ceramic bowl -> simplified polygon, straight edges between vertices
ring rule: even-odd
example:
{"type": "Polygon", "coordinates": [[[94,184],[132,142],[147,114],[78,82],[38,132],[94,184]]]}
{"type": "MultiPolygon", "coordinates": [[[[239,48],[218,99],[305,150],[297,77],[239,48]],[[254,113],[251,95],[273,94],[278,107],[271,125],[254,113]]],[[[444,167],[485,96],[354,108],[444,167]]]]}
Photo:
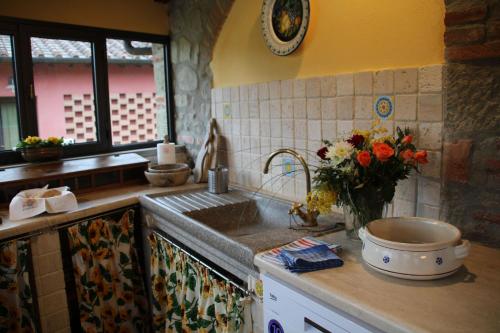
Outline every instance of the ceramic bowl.
{"type": "Polygon", "coordinates": [[[157,170],[152,172],[151,170],[144,172],[147,179],[152,185],[157,186],[164,187],[179,186],[185,184],[187,181],[192,170],[186,165],[186,167],[177,167],[167,168],[162,171],[157,170]]]}
{"type": "Polygon", "coordinates": [[[157,173],[174,172],[178,172],[184,170],[189,169],[188,165],[184,163],[176,163],[172,164],[168,164],[156,165],[149,167],[148,172],[157,173]]]}
{"type": "Polygon", "coordinates": [[[469,254],[470,244],[467,240],[461,240],[461,233],[456,227],[445,222],[424,218],[410,217],[389,218],[372,221],[364,228],[360,230],[359,235],[363,243],[362,255],[365,262],[371,267],[385,274],[407,279],[422,280],[436,279],[450,275],[457,271],[463,263],[463,259],[469,254]]]}

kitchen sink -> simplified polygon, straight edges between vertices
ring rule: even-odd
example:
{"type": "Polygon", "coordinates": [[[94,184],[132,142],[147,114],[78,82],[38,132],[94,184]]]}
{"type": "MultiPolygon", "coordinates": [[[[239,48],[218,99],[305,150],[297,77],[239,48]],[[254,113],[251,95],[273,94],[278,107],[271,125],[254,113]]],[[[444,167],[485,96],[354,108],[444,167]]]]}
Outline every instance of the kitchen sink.
{"type": "Polygon", "coordinates": [[[141,198],[141,203],[147,208],[163,219],[163,225],[159,227],[169,234],[174,230],[182,230],[184,235],[188,235],[195,244],[202,242],[203,247],[214,248],[248,267],[253,268],[253,258],[256,253],[282,245],[308,235],[318,235],[342,229],[342,216],[338,214],[318,218],[319,227],[311,229],[291,229],[290,225],[298,227],[299,221],[291,223],[288,212],[292,202],[279,199],[266,195],[239,189],[231,189],[228,193],[220,194],[212,194],[205,190],[184,191],[176,193],[148,195],[141,198]]]}

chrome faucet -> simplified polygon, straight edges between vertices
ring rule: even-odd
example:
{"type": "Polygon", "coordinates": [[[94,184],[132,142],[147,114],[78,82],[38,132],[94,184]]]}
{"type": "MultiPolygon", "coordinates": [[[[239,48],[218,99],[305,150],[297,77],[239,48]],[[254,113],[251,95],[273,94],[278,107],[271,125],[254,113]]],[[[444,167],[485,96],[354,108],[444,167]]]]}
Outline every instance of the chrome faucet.
{"type": "MultiPolygon", "coordinates": [[[[291,149],[284,148],[282,149],[278,149],[272,152],[268,157],[265,164],[263,171],[264,174],[268,174],[269,170],[269,166],[273,158],[278,155],[283,154],[289,154],[295,157],[301,164],[304,170],[306,177],[306,188],[307,192],[306,195],[311,192],[311,178],[309,168],[305,160],[300,154],[295,151],[291,149]]],[[[297,215],[302,219],[304,223],[302,226],[307,227],[313,227],[317,226],[317,218],[319,214],[317,210],[313,210],[308,207],[305,212],[301,210],[304,204],[297,203],[293,203],[289,211],[289,215],[297,215]]]]}

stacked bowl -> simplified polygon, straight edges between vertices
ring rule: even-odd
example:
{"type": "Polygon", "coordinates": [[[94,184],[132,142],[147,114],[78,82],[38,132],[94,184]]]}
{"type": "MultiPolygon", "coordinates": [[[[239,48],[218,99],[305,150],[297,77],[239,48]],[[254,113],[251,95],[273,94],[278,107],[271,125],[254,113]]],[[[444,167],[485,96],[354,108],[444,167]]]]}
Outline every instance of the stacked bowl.
{"type": "Polygon", "coordinates": [[[147,179],[152,185],[156,186],[165,187],[178,186],[182,185],[186,183],[191,173],[191,170],[187,164],[183,163],[176,163],[172,164],[167,164],[151,166],[148,170],[144,172],[147,179]]]}

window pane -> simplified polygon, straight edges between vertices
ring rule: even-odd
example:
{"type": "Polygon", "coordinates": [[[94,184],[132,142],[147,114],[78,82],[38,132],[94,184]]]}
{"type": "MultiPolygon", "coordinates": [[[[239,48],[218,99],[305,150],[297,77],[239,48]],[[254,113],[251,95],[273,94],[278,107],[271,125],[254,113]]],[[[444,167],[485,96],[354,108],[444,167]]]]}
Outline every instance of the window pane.
{"type": "Polygon", "coordinates": [[[11,36],[5,35],[0,35],[0,151],[7,150],[11,150],[20,141],[19,131],[18,112],[16,102],[16,90],[14,77],[14,73],[12,45],[12,40],[11,36]]]}
{"type": "Polygon", "coordinates": [[[44,137],[52,136],[63,137],[77,143],[97,141],[96,116],[93,90],[92,50],[90,42],[75,41],[67,40],[38,38],[32,37],[31,42],[34,80],[38,123],[39,136],[44,137]]]}
{"type": "Polygon", "coordinates": [[[165,96],[164,51],[164,45],[160,44],[133,41],[129,43],[123,40],[107,39],[107,49],[111,120],[113,145],[121,145],[135,143],[141,143],[161,139],[167,134],[167,122],[165,96]]]}

